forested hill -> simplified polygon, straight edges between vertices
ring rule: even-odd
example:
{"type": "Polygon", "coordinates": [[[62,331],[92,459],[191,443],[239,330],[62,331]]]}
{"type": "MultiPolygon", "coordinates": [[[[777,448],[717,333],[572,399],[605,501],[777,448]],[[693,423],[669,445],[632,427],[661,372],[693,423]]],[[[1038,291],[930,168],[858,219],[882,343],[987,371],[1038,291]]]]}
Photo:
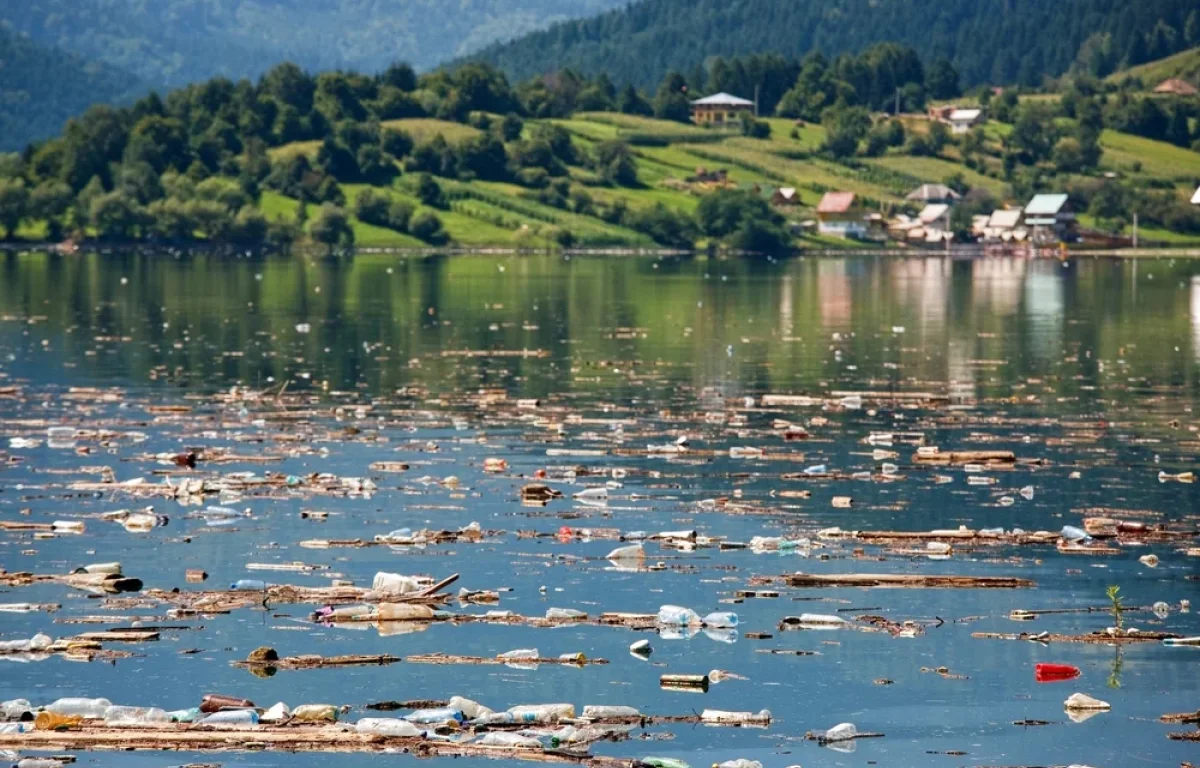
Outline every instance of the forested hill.
{"type": "Polygon", "coordinates": [[[135,76],[110,65],[87,61],[76,55],[39,45],[0,26],[0,152],[20,149],[31,140],[49,137],[59,132],[67,120],[97,102],[122,102],[144,89],[135,76]]]}
{"type": "Polygon", "coordinates": [[[1139,64],[1200,43],[1200,13],[1194,0],[955,0],[646,0],[587,20],[565,22],[505,44],[493,45],[477,57],[498,65],[511,77],[521,79],[566,67],[588,74],[603,72],[615,82],[651,86],[668,70],[687,72],[701,66],[708,58],[770,51],[797,57],[815,49],[829,55],[860,50],[883,39],[912,45],[927,61],[944,56],[952,60],[967,86],[983,83],[1039,85],[1043,76],[1064,74],[1077,60],[1093,75],[1105,76],[1119,67],[1139,64]]]}
{"type": "Polygon", "coordinates": [[[344,68],[378,72],[394,61],[407,61],[422,70],[454,57],[464,55],[494,41],[510,39],[556,21],[592,14],[617,6],[622,0],[11,0],[0,4],[0,21],[38,42],[66,50],[131,71],[155,87],[182,85],[220,75],[236,79],[256,76],[282,61],[292,61],[311,71],[344,68]]]}

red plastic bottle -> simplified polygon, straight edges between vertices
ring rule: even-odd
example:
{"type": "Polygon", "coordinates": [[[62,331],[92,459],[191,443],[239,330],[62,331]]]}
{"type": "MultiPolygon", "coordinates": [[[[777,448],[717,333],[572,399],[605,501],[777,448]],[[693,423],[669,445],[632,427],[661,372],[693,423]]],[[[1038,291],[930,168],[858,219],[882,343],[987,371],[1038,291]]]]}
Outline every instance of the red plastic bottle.
{"type": "Polygon", "coordinates": [[[1062,664],[1038,663],[1035,666],[1035,678],[1037,682],[1051,682],[1067,680],[1077,677],[1081,674],[1078,668],[1070,665],[1062,664]]]}

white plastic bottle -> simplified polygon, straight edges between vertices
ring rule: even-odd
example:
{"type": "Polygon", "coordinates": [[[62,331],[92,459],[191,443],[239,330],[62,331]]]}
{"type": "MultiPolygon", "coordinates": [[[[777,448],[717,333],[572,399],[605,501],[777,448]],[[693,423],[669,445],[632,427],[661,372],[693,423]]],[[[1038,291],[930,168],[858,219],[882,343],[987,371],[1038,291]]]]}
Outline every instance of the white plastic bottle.
{"type": "Polygon", "coordinates": [[[557,703],[555,704],[519,705],[506,710],[519,722],[539,723],[554,722],[561,718],[575,718],[575,708],[573,704],[565,703],[557,703]]]}
{"type": "Polygon", "coordinates": [[[113,726],[136,726],[162,724],[171,722],[171,717],[167,712],[159,708],[148,708],[129,706],[110,706],[106,712],[104,717],[106,725],[113,726]]]}
{"type": "Polygon", "coordinates": [[[690,609],[679,606],[669,605],[661,606],[657,615],[657,619],[658,623],[666,626],[695,626],[700,624],[701,620],[698,614],[690,609]]]}
{"type": "Polygon", "coordinates": [[[737,614],[732,612],[714,612],[705,616],[702,620],[703,625],[707,627],[718,628],[737,628],[739,621],[737,614]]]}

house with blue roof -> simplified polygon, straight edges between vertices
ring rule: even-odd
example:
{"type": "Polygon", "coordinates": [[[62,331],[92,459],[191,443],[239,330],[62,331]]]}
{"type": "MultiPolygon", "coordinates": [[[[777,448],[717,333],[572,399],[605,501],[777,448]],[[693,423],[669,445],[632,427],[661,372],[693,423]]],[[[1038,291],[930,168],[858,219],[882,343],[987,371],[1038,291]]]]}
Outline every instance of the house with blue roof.
{"type": "Polygon", "coordinates": [[[1076,216],[1067,194],[1036,194],[1025,207],[1022,216],[1024,227],[1028,230],[1031,241],[1036,244],[1050,244],[1062,242],[1074,242],[1077,238],[1077,225],[1076,216]]]}

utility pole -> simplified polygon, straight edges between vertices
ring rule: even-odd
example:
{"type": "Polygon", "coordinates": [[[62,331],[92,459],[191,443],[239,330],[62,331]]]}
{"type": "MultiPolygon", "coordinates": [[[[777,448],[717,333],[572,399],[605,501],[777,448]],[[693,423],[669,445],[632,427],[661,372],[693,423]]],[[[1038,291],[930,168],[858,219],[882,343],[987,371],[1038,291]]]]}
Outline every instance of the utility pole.
{"type": "Polygon", "coordinates": [[[754,115],[756,119],[759,117],[759,99],[760,87],[757,83],[755,86],[754,99],[754,115]]]}
{"type": "Polygon", "coordinates": [[[1133,217],[1133,228],[1132,245],[1135,250],[1138,246],[1138,214],[1134,212],[1133,217]]]}

